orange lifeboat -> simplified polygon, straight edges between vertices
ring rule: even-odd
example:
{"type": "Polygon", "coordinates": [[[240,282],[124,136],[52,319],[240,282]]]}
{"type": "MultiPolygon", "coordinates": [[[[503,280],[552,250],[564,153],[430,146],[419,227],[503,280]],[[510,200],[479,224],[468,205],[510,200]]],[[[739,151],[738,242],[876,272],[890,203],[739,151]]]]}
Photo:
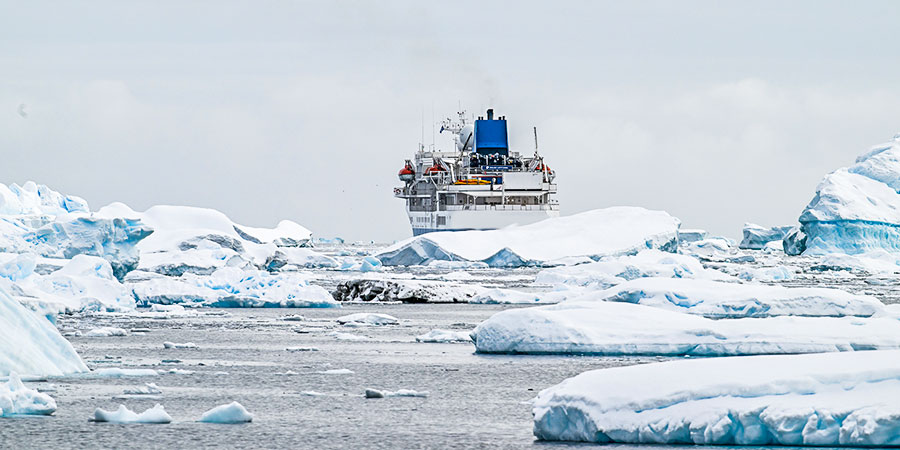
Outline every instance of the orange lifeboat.
{"type": "Polygon", "coordinates": [[[415,176],[415,172],[412,167],[410,163],[406,162],[408,163],[399,171],[398,176],[401,181],[405,182],[409,182],[413,181],[415,176]]]}
{"type": "Polygon", "coordinates": [[[441,165],[437,164],[435,164],[425,170],[425,175],[436,175],[440,173],[445,171],[445,170],[441,165]]]}

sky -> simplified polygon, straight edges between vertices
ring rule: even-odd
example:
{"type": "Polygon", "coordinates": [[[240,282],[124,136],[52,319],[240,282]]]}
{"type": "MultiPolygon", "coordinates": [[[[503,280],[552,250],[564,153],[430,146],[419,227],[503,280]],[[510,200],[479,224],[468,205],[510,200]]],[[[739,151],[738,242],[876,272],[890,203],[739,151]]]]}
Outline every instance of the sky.
{"type": "Polygon", "coordinates": [[[794,224],[823,176],[900,131],[900,2],[554,1],[378,1],[251,1],[57,2],[0,0],[0,183],[34,181],[86,199],[94,209],[118,200],[140,211],[158,203],[218,208],[239,224],[270,227],[287,218],[309,227],[316,236],[388,242],[411,235],[403,203],[391,195],[404,159],[411,158],[421,140],[449,149],[451,136],[432,134],[432,124],[462,108],[476,114],[489,107],[509,119],[511,147],[527,154],[533,149],[532,127],[538,127],[541,152],[557,174],[562,215],[622,204],[668,211],[688,227],[738,239],[745,221],[769,226],[794,224]]]}

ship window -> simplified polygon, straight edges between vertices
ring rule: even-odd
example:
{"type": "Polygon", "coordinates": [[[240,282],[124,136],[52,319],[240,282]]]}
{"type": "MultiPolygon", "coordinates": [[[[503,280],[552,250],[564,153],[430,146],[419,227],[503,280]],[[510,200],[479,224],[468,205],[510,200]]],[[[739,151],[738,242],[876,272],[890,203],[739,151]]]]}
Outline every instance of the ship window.
{"type": "Polygon", "coordinates": [[[446,225],[446,217],[444,216],[438,216],[437,219],[437,225],[446,225]]]}

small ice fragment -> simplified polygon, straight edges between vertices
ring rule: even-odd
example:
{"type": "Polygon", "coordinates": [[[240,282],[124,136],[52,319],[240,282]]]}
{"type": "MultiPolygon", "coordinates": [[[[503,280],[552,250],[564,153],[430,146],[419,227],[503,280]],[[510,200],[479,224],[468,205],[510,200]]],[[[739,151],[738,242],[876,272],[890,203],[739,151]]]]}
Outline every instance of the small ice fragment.
{"type": "Polygon", "coordinates": [[[365,394],[365,398],[375,398],[398,397],[414,397],[423,398],[428,397],[428,392],[423,392],[405,389],[400,389],[396,391],[383,391],[372,389],[366,389],[365,394]]]}
{"type": "Polygon", "coordinates": [[[113,327],[102,327],[98,328],[95,328],[83,334],[83,336],[88,337],[108,337],[121,336],[125,336],[129,333],[127,331],[121,328],[113,327]]]}
{"type": "Polygon", "coordinates": [[[471,343],[472,341],[470,334],[473,331],[453,331],[440,329],[436,329],[422,335],[416,337],[416,342],[431,343],[440,343],[463,342],[471,343]]]}
{"type": "Polygon", "coordinates": [[[285,349],[285,351],[290,352],[312,352],[319,351],[319,349],[315,347],[289,347],[285,349]]]}
{"type": "Polygon", "coordinates": [[[399,323],[398,319],[390,315],[377,313],[354,313],[337,318],[336,321],[341,324],[366,325],[378,326],[387,325],[395,325],[399,323]]]}
{"type": "Polygon", "coordinates": [[[172,418],[165,411],[161,404],[156,404],[154,407],[150,408],[139,414],[132,411],[124,405],[120,405],[118,409],[114,411],[109,411],[99,408],[95,410],[93,421],[98,422],[121,423],[136,423],[159,424],[166,424],[171,422],[172,418]]]}
{"type": "Polygon", "coordinates": [[[152,395],[161,394],[162,392],[159,388],[155,383],[146,383],[145,386],[132,389],[125,389],[122,394],[129,395],[152,395]]]}
{"type": "Polygon", "coordinates": [[[372,339],[365,336],[348,333],[334,331],[334,332],[329,333],[329,335],[339,340],[352,341],[367,341],[372,339]]]}
{"type": "Polygon", "coordinates": [[[347,369],[330,369],[332,370],[319,371],[318,374],[328,374],[335,375],[348,374],[352,374],[356,373],[351,370],[347,369]]]}
{"type": "Polygon", "coordinates": [[[204,413],[199,422],[211,423],[230,424],[246,423],[252,421],[253,415],[246,410],[241,404],[235,401],[229,404],[218,406],[204,413]]]}
{"type": "Polygon", "coordinates": [[[151,369],[139,369],[117,368],[101,368],[91,372],[92,375],[99,377],[115,378],[137,376],[158,376],[158,371],[151,369]]]}
{"type": "Polygon", "coordinates": [[[176,343],[167,341],[163,343],[164,348],[169,349],[180,349],[195,348],[199,348],[196,344],[191,342],[183,343],[176,343]]]}

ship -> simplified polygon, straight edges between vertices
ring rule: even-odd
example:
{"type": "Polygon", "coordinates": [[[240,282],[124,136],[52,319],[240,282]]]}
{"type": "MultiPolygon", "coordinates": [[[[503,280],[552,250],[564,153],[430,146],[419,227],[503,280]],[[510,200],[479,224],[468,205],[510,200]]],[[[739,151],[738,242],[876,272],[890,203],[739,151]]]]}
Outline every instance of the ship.
{"type": "Polygon", "coordinates": [[[421,143],[412,160],[407,160],[398,174],[403,186],[394,188],[394,196],[405,200],[407,213],[414,236],[434,232],[499,229],[514,224],[524,225],[559,215],[559,204],[555,197],[557,192],[556,175],[548,166],[538,152],[537,129],[534,127],[535,146],[533,156],[524,156],[518,152],[510,150],[506,116],[494,117],[494,109],[486,109],[486,115],[473,120],[463,111],[458,111],[456,119],[444,119],[439,132],[452,134],[451,151],[439,151],[433,143],[428,149],[421,143]]]}

